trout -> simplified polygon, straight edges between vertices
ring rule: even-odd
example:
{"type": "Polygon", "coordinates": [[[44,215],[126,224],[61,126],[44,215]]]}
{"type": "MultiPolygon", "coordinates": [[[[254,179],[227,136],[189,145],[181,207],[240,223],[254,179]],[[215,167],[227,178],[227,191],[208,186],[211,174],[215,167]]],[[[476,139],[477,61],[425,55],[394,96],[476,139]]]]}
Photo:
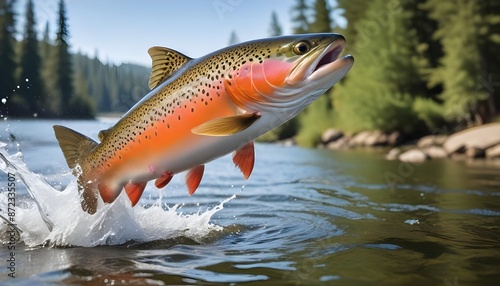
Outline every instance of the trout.
{"type": "Polygon", "coordinates": [[[188,192],[191,196],[198,188],[204,172],[204,164],[232,152],[234,164],[241,170],[245,179],[249,178],[254,166],[254,139],[291,119],[346,75],[355,60],[349,55],[339,58],[346,42],[342,35],[330,33],[275,37],[245,42],[224,48],[199,58],[194,59],[174,50],[163,47],[151,47],[148,52],[152,59],[152,70],[149,82],[150,92],[120,118],[114,126],[98,133],[99,143],[88,137],[63,126],[54,126],[55,134],[69,167],[76,176],[83,210],[91,214],[97,212],[99,195],[104,203],[112,203],[124,189],[133,207],[139,201],[148,181],[154,180],[157,188],[164,188],[176,173],[187,171],[185,178],[188,192]]]}

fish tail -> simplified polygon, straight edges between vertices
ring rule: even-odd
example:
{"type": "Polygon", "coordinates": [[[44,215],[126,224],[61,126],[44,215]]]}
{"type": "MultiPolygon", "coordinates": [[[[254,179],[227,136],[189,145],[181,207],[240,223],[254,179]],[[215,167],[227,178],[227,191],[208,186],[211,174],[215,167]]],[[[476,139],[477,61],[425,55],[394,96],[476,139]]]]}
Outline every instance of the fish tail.
{"type": "Polygon", "coordinates": [[[82,165],[83,159],[89,155],[98,145],[98,143],[86,136],[64,126],[55,125],[53,126],[56,137],[68,165],[76,174],[75,174],[78,178],[78,182],[79,192],[81,196],[82,209],[91,214],[95,213],[97,209],[97,199],[98,193],[93,184],[89,183],[86,178],[85,169],[82,165]],[[81,167],[79,171],[77,171],[77,166],[81,167]]]}

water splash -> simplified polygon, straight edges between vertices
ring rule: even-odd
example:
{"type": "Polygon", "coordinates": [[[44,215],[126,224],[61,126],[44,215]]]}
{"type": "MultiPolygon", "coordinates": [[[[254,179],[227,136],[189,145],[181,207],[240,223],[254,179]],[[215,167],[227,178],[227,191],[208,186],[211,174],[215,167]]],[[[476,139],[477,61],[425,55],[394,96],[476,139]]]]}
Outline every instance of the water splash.
{"type": "MultiPolygon", "coordinates": [[[[76,179],[71,182],[63,191],[58,191],[46,182],[43,177],[30,171],[26,165],[20,152],[13,155],[8,154],[5,148],[6,144],[0,142],[0,170],[6,173],[14,174],[18,181],[26,186],[30,196],[16,196],[15,217],[15,223],[19,230],[20,240],[28,246],[48,245],[53,246],[78,246],[91,247],[101,245],[120,245],[131,241],[138,242],[145,242],[170,239],[180,237],[186,237],[196,241],[201,241],[213,231],[221,231],[222,227],[210,223],[211,217],[223,208],[224,204],[236,196],[228,198],[212,209],[194,214],[184,214],[178,211],[180,207],[176,205],[170,208],[162,204],[160,197],[156,203],[149,207],[137,206],[132,208],[127,196],[119,196],[114,203],[105,205],[101,200],[96,214],[90,215],[82,210],[77,189],[76,179]]],[[[0,193],[0,216],[7,217],[8,194],[6,190],[0,193]]],[[[0,227],[6,228],[7,224],[0,220],[0,227]]],[[[7,243],[4,239],[0,239],[1,244],[7,243]]]]}

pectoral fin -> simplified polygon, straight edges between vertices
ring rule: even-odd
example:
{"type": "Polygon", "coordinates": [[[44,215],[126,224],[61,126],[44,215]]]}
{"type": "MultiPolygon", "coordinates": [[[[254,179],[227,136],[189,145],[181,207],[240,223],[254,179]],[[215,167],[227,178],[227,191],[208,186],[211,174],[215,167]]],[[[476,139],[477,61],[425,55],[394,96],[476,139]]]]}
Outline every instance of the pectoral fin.
{"type": "Polygon", "coordinates": [[[147,184],[147,182],[130,182],[124,186],[125,190],[132,204],[132,206],[135,206],[139,200],[147,184]]]}
{"type": "Polygon", "coordinates": [[[251,140],[241,148],[237,150],[233,153],[233,161],[236,166],[240,169],[243,174],[245,179],[248,179],[252,172],[254,165],[255,158],[254,151],[254,144],[251,140]]]}
{"type": "Polygon", "coordinates": [[[186,176],[186,184],[188,188],[188,191],[189,195],[193,195],[198,187],[201,181],[204,171],[204,165],[200,165],[196,167],[195,167],[190,170],[189,171],[186,176]]]}
{"type": "Polygon", "coordinates": [[[239,115],[220,118],[217,118],[204,123],[192,129],[192,133],[199,135],[216,136],[228,136],[242,131],[246,129],[252,125],[257,119],[261,117],[260,113],[248,113],[239,115]]]}

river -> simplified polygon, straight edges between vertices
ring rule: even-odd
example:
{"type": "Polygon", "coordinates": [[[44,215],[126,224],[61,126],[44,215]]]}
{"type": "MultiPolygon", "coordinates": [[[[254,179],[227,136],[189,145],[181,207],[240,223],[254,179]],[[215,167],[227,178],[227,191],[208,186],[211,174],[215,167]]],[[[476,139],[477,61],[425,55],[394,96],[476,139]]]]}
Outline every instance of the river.
{"type": "Polygon", "coordinates": [[[13,221],[21,231],[20,240],[12,241],[12,226],[2,222],[0,240],[0,284],[19,285],[191,285],[195,284],[302,285],[496,285],[500,279],[500,168],[499,163],[438,160],[415,164],[384,160],[382,151],[334,151],[286,147],[273,144],[256,144],[256,163],[252,176],[246,182],[227,156],[207,164],[202,182],[195,195],[189,196],[180,173],[168,186],[159,191],[150,183],[138,205],[132,209],[124,196],[93,216],[83,213],[79,207],[77,189],[53,134],[52,125],[62,124],[95,138],[98,131],[112,125],[112,120],[83,121],[9,120],[0,122],[0,140],[6,144],[0,150],[5,158],[0,162],[0,206],[2,216],[13,221]],[[12,180],[15,184],[15,207],[10,215],[8,209],[9,185],[12,180]]]}

